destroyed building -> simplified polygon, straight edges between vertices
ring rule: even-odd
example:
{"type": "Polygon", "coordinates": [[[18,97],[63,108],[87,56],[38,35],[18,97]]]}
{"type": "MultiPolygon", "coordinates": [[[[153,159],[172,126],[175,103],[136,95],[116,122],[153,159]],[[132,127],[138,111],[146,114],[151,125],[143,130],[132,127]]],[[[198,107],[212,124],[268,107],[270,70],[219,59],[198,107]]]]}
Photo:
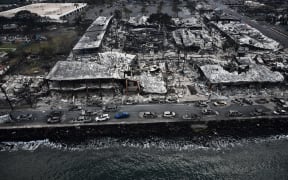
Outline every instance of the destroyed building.
{"type": "Polygon", "coordinates": [[[163,47],[163,43],[164,42],[160,41],[164,39],[164,33],[161,31],[156,30],[158,29],[152,28],[135,28],[129,30],[129,34],[127,34],[126,39],[124,43],[124,48],[122,49],[126,52],[143,52],[147,53],[151,51],[157,52],[163,47]]]}
{"type": "Polygon", "coordinates": [[[135,17],[130,17],[128,21],[127,20],[126,25],[130,26],[134,28],[149,27],[155,27],[155,25],[153,25],[147,22],[147,21],[149,17],[147,16],[137,16],[135,17]]]}
{"type": "MultiPolygon", "coordinates": [[[[98,60],[93,62],[81,61],[58,61],[46,78],[48,82],[50,90],[62,91],[101,90],[110,90],[115,91],[115,89],[121,90],[128,89],[131,83],[126,83],[126,73],[130,71],[131,66],[134,62],[136,57],[135,55],[125,54],[114,52],[107,52],[103,53],[99,53],[98,60]]],[[[134,86],[138,87],[138,83],[134,86]]]]}
{"type": "Polygon", "coordinates": [[[175,24],[175,28],[187,28],[193,30],[202,30],[203,26],[202,22],[200,21],[200,17],[195,17],[191,16],[193,17],[179,18],[172,18],[173,23],[175,24]]]}
{"type": "Polygon", "coordinates": [[[206,33],[203,31],[194,31],[187,29],[178,29],[174,31],[173,30],[172,34],[175,42],[178,47],[188,50],[188,49],[193,50],[195,50],[211,48],[212,44],[212,40],[210,36],[206,33]]]}
{"type": "Polygon", "coordinates": [[[272,39],[265,36],[259,31],[252,27],[247,24],[244,24],[240,22],[235,21],[227,22],[222,22],[218,21],[220,22],[211,22],[212,26],[214,27],[220,31],[227,37],[235,42],[238,46],[243,47],[248,47],[249,49],[260,50],[267,50],[276,51],[278,50],[282,47],[279,43],[272,39]]]}
{"type": "Polygon", "coordinates": [[[230,72],[224,69],[222,66],[218,65],[205,65],[200,67],[200,69],[203,74],[206,78],[208,82],[208,84],[213,85],[237,85],[258,84],[271,84],[280,83],[284,81],[284,78],[282,74],[278,72],[274,72],[270,70],[265,66],[261,65],[251,64],[249,68],[246,72],[242,72],[240,73],[237,71],[230,72]]]}
{"type": "Polygon", "coordinates": [[[73,50],[73,54],[77,54],[94,53],[99,51],[101,47],[102,41],[112,18],[112,17],[113,16],[109,17],[100,16],[92,23],[85,33],[74,47],[73,50]]]}

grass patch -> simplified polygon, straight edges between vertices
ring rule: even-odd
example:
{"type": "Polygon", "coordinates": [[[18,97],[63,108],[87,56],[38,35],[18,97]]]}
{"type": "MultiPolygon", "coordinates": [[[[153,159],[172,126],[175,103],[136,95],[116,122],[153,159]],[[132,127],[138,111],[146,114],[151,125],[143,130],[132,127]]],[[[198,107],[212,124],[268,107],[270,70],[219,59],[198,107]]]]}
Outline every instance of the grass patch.
{"type": "Polygon", "coordinates": [[[11,43],[2,43],[4,44],[0,44],[0,49],[8,48],[9,49],[13,48],[17,48],[19,44],[11,43]]]}
{"type": "Polygon", "coordinates": [[[11,70],[11,74],[35,75],[36,74],[42,75],[50,71],[50,70],[58,60],[65,60],[68,55],[71,51],[73,47],[78,40],[78,31],[75,29],[64,28],[59,29],[55,31],[51,31],[41,34],[47,37],[47,41],[36,42],[32,42],[28,44],[23,44],[19,45],[16,51],[12,53],[11,57],[8,63],[12,67],[13,65],[13,70],[11,70]],[[32,58],[27,58],[30,54],[37,55],[32,58]]]}
{"type": "Polygon", "coordinates": [[[71,50],[74,44],[77,39],[77,33],[74,31],[70,30],[70,31],[61,32],[56,34],[55,33],[47,34],[48,40],[46,41],[32,43],[28,46],[24,48],[24,52],[27,53],[34,54],[38,54],[41,56],[48,57],[52,55],[59,54],[68,54],[71,50]]]}

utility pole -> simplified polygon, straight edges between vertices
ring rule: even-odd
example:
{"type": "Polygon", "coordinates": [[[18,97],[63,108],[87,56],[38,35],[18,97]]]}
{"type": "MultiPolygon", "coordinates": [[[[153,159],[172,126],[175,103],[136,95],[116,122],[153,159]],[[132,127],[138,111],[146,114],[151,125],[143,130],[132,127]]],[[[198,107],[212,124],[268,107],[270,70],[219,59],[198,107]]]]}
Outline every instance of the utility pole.
{"type": "Polygon", "coordinates": [[[14,109],[10,100],[9,99],[5,90],[2,86],[2,84],[0,84],[0,86],[1,90],[5,96],[6,99],[10,107],[11,111],[15,110],[14,109]]]}

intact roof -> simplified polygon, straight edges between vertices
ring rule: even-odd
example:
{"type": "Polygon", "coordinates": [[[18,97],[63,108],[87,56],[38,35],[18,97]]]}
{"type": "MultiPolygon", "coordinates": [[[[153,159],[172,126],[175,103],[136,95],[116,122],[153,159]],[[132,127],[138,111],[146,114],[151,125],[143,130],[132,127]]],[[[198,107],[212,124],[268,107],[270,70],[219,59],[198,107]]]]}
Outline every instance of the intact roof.
{"type": "Polygon", "coordinates": [[[0,11],[0,16],[2,16],[10,18],[16,16],[14,15],[20,11],[27,10],[33,13],[35,13],[42,17],[48,17],[52,19],[60,19],[61,17],[71,13],[88,5],[85,3],[34,3],[36,4],[32,4],[25,6],[20,7],[5,11],[1,12],[0,11]]]}

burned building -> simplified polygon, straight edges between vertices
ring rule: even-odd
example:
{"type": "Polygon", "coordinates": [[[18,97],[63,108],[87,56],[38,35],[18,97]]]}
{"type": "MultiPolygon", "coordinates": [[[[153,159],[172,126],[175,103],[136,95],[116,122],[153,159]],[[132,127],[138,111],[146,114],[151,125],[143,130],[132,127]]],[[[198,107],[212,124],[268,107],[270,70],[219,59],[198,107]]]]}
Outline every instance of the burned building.
{"type": "Polygon", "coordinates": [[[109,17],[100,16],[92,23],[85,33],[74,47],[72,51],[74,55],[80,54],[91,53],[95,52],[94,53],[99,51],[101,47],[102,41],[112,18],[112,17],[113,16],[109,17]]]}
{"type": "Polygon", "coordinates": [[[131,66],[134,62],[136,57],[135,55],[126,54],[114,52],[107,52],[105,53],[99,53],[98,60],[93,62],[79,61],[58,61],[46,78],[50,90],[59,91],[88,91],[92,90],[101,91],[105,90],[116,91],[120,90],[121,92],[125,89],[129,89],[128,85],[135,86],[139,86],[130,83],[126,81],[126,73],[130,71],[131,66]]]}
{"type": "Polygon", "coordinates": [[[239,85],[260,84],[275,84],[280,83],[284,81],[284,78],[282,74],[278,72],[274,72],[270,70],[265,66],[262,65],[250,64],[248,69],[241,71],[232,71],[230,72],[226,70],[221,66],[219,65],[205,65],[200,67],[200,70],[207,80],[208,84],[213,86],[230,85],[239,85]]]}

